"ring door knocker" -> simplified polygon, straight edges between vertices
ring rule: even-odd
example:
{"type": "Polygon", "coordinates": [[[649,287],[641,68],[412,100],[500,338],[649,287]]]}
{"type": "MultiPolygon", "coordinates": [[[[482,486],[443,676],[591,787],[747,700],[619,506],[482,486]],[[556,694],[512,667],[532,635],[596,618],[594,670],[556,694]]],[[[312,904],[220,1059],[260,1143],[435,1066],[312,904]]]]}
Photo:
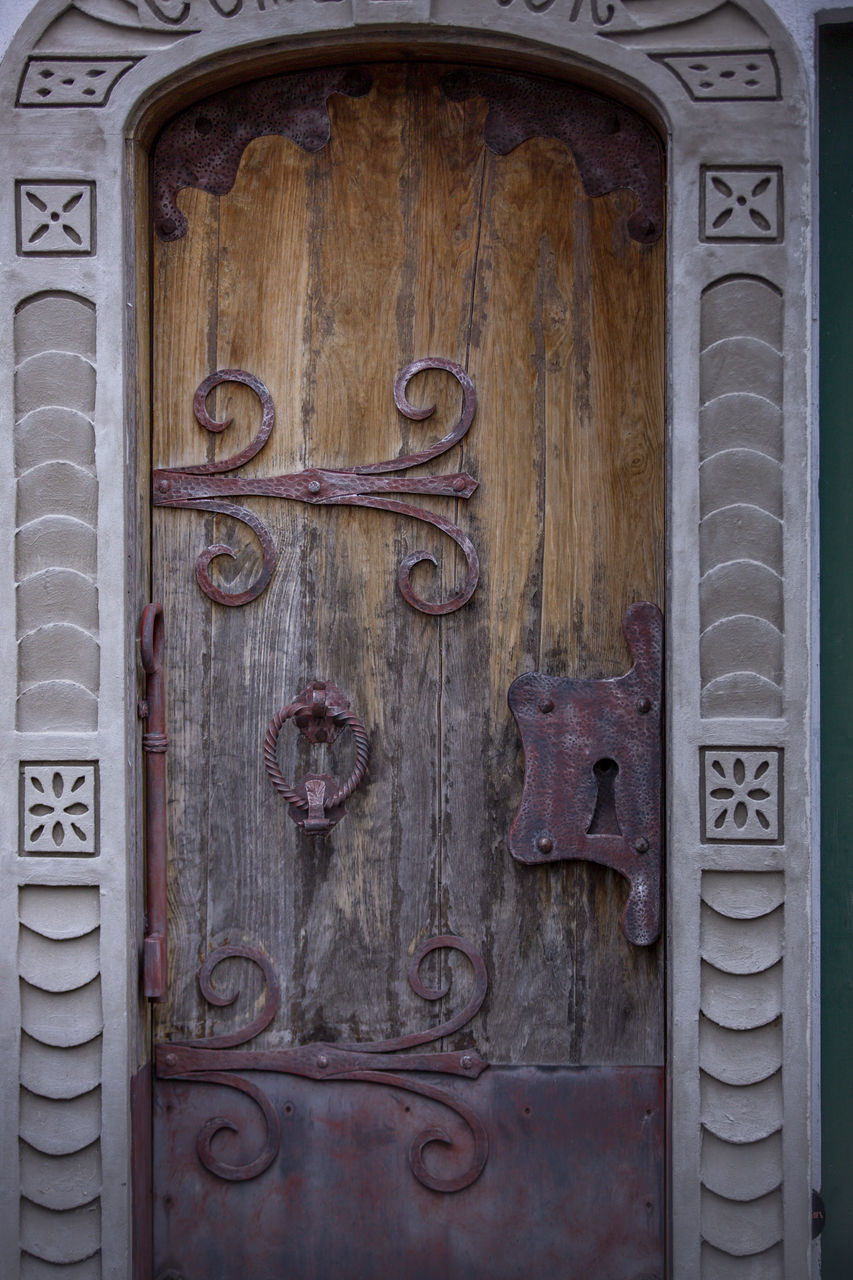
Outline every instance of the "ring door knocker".
{"type": "Polygon", "coordinates": [[[344,803],[360,784],[365,774],[369,750],[368,738],[364,725],[349,709],[349,703],[339,689],[330,682],[314,681],[292,703],[283,707],[272,717],[265,735],[263,751],[265,765],[274,787],[288,802],[290,816],[298,826],[310,835],[326,834],[345,814],[344,803]],[[293,787],[286,782],[278,765],[277,747],[280,730],[290,718],[311,743],[331,745],[344,729],[350,728],[355,739],[356,758],[352,773],[341,787],[329,774],[308,774],[293,787]]]}

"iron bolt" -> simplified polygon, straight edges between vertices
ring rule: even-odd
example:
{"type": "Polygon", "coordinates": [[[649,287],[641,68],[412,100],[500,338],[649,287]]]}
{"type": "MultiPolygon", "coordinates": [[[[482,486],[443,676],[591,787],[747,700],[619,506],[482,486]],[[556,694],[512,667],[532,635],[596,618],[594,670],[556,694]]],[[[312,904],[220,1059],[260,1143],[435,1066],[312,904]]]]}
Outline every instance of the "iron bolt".
{"type": "Polygon", "coordinates": [[[158,480],[157,485],[158,490],[162,492],[168,492],[171,487],[171,483],[168,479],[162,478],[158,480]]]}
{"type": "Polygon", "coordinates": [[[638,854],[643,854],[647,852],[649,848],[649,843],[647,839],[642,837],[636,841],[634,846],[635,850],[638,854]]]}
{"type": "Polygon", "coordinates": [[[538,849],[543,853],[548,854],[553,850],[553,840],[547,836],[543,836],[538,839],[537,844],[538,849]]]}
{"type": "Polygon", "coordinates": [[[318,1056],[317,1063],[318,1067],[323,1068],[327,1067],[329,1063],[329,1060],[326,1054],[322,1054],[318,1056]]]}
{"type": "Polygon", "coordinates": [[[458,492],[462,492],[465,488],[465,480],[460,476],[455,479],[453,483],[453,487],[454,491],[458,492]]]}
{"type": "Polygon", "coordinates": [[[461,1059],[461,1064],[464,1069],[469,1069],[472,1065],[472,1059],[470,1055],[466,1054],[461,1059]]]}
{"type": "Polygon", "coordinates": [[[177,1062],[177,1058],[175,1054],[170,1053],[165,1056],[165,1064],[170,1067],[175,1066],[177,1062]]]}
{"type": "Polygon", "coordinates": [[[538,706],[540,711],[545,714],[550,713],[554,708],[554,703],[553,699],[547,697],[540,700],[538,706]]]}
{"type": "Polygon", "coordinates": [[[320,491],[321,485],[319,481],[315,479],[308,483],[308,490],[312,493],[316,493],[320,491]]]}
{"type": "Polygon", "coordinates": [[[651,709],[651,700],[644,696],[637,704],[637,711],[641,714],[647,714],[651,709]]]}

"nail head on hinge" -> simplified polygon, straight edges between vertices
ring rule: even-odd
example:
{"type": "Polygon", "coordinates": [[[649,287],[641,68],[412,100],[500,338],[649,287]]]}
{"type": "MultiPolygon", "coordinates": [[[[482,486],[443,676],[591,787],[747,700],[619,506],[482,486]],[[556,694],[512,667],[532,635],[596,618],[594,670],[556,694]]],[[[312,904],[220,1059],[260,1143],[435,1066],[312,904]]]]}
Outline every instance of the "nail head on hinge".
{"type": "Polygon", "coordinates": [[[554,710],[554,704],[553,698],[546,697],[541,699],[538,705],[539,709],[543,714],[547,714],[554,710]]]}
{"type": "Polygon", "coordinates": [[[543,853],[548,854],[552,852],[554,847],[553,840],[547,836],[542,836],[537,841],[537,848],[543,853]]]}
{"type": "Polygon", "coordinates": [[[637,854],[645,854],[649,848],[649,842],[645,837],[641,837],[636,840],[634,847],[637,854]]]}

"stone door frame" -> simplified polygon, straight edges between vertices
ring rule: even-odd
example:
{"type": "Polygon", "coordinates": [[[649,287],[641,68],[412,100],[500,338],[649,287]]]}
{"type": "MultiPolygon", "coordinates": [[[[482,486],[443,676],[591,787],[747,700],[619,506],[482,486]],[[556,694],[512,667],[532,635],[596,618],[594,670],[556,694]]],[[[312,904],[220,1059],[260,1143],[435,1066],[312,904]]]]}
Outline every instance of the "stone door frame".
{"type": "Polygon", "coordinates": [[[135,441],[145,425],[146,348],[136,322],[149,303],[137,286],[133,172],[140,152],[168,111],[226,81],[323,57],[468,50],[503,64],[581,78],[637,105],[667,134],[669,495],[667,882],[673,1275],[679,1280],[755,1277],[800,1280],[816,1266],[810,1239],[812,1112],[811,548],[809,134],[808,80],[786,31],[762,0],[70,0],[36,0],[0,70],[5,179],[0,182],[0,232],[7,269],[0,284],[0,326],[5,500],[0,505],[0,543],[6,556],[0,634],[8,677],[0,689],[0,877],[0,982],[18,1016],[0,1040],[2,1149],[19,1152],[17,1177],[8,1164],[0,1213],[0,1270],[9,1276],[61,1273],[125,1279],[131,1263],[130,1090],[142,1061],[144,1021],[137,992],[141,929],[136,623],[142,605],[144,504],[137,486],[135,441]]]}

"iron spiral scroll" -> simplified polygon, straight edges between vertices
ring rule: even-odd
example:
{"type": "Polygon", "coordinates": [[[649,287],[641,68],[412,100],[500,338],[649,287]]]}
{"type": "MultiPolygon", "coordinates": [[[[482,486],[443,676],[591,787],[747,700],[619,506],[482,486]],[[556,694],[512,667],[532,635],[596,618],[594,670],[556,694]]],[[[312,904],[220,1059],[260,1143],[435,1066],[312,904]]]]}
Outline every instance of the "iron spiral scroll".
{"type": "Polygon", "coordinates": [[[197,422],[210,433],[222,433],[233,420],[216,421],[207,411],[207,397],[216,386],[232,382],[248,386],[261,402],[261,425],[249,445],[232,457],[208,463],[154,470],[152,479],[153,505],[201,510],[230,517],[251,529],[262,548],[262,567],[246,590],[230,592],[217,587],[210,577],[209,566],[219,555],[236,559],[236,552],[225,543],[210,544],[196,559],[195,574],[200,589],[214,602],[232,607],[245,605],[262,595],[273,575],[277,553],[269,530],[252,510],[231,498],[276,497],[315,505],[356,506],[390,511],[430,525],[451,538],[462,551],[466,562],[466,582],[448,601],[429,602],[413,590],[411,572],[418,563],[438,563],[432,551],[418,550],[405,555],[397,569],[399,592],[413,608],[430,615],[444,615],[460,609],[472,597],[479,580],[479,561],[475,545],[464,531],[439,513],[387,496],[421,494],[468,500],[479,484],[468,472],[410,477],[390,473],[407,471],[440,456],[462,440],[472,423],[478,402],[474,386],[463,366],[442,357],[429,357],[408,363],[395,380],[393,395],[397,410],[412,422],[430,418],[437,405],[420,408],[408,401],[408,385],[418,373],[432,369],[448,372],[462,388],[461,414],[455,426],[430,447],[415,454],[342,469],[311,468],[297,473],[266,477],[228,476],[256,456],[267,442],[276,419],[271,392],[257,376],[240,369],[219,369],[200,382],[192,404],[197,422]]]}
{"type": "Polygon", "coordinates": [[[428,1170],[423,1154],[432,1143],[453,1148],[455,1140],[438,1124],[425,1128],[412,1139],[407,1156],[411,1172],[422,1185],[435,1192],[454,1193],[476,1182],[487,1163],[489,1147],[487,1132],[477,1113],[456,1095],[403,1073],[413,1072],[461,1076],[474,1081],[489,1064],[473,1049],[425,1054],[405,1052],[452,1034],[470,1022],[483,1004],[488,984],[485,962],[469,941],[451,934],[424,940],[407,963],[407,978],[414,992],[429,1002],[443,999],[450,991],[450,982],[438,987],[427,986],[420,977],[420,966],[428,954],[444,948],[465,954],[473,969],[474,984],[468,1000],[461,1010],[434,1028],[386,1040],[361,1043],[316,1043],[275,1050],[248,1050],[241,1048],[271,1024],[281,1005],[281,987],[271,961],[258,947],[225,945],[211,952],[199,971],[199,985],[207,1002],[220,1007],[233,1005],[241,993],[223,994],[213,986],[213,972],[224,959],[237,957],[249,960],[260,969],[266,982],[262,1006],[250,1023],[234,1032],[193,1041],[157,1043],[155,1065],[159,1078],[223,1085],[239,1091],[257,1104],[264,1122],[264,1138],[259,1152],[243,1164],[229,1164],[216,1153],[213,1140],[224,1130],[239,1131],[233,1120],[220,1115],[209,1118],[198,1133],[196,1147],[199,1160],[212,1174],[227,1181],[248,1181],[261,1175],[275,1160],[281,1145],[281,1122],[274,1106],[262,1088],[235,1072],[264,1071],[298,1076],[321,1082],[334,1081],[394,1087],[421,1096],[455,1113],[467,1128],[471,1142],[470,1157],[462,1171],[443,1178],[428,1170]]]}

